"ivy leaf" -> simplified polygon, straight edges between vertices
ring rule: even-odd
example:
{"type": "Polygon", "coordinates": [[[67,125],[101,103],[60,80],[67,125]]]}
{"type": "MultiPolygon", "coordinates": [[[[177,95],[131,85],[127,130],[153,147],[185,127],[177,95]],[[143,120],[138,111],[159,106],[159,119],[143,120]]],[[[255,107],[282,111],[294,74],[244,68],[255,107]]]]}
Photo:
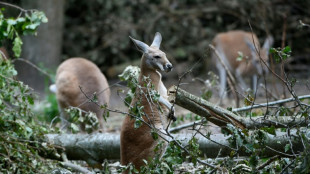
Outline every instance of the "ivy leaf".
{"type": "Polygon", "coordinates": [[[290,144],[286,144],[284,149],[285,151],[286,152],[291,149],[291,148],[290,144]]]}
{"type": "Polygon", "coordinates": [[[134,125],[135,130],[136,129],[140,127],[141,127],[142,123],[141,120],[137,119],[136,118],[134,125]]]}
{"type": "Polygon", "coordinates": [[[29,104],[33,105],[34,104],[34,100],[33,97],[29,96],[27,96],[27,101],[28,99],[29,104]]]}
{"type": "Polygon", "coordinates": [[[12,19],[8,19],[7,22],[9,25],[15,25],[17,23],[16,20],[12,19]]]}
{"type": "Polygon", "coordinates": [[[239,51],[238,52],[238,57],[235,59],[238,61],[242,61],[244,57],[243,53],[239,51]]]}
{"type": "Polygon", "coordinates": [[[154,140],[157,140],[158,138],[159,137],[157,132],[153,130],[152,130],[151,134],[154,140]]]}
{"type": "Polygon", "coordinates": [[[20,57],[21,53],[21,47],[23,43],[20,37],[18,36],[14,39],[13,44],[13,50],[15,57],[20,57]]]}
{"type": "Polygon", "coordinates": [[[254,101],[254,97],[252,95],[248,94],[246,98],[244,100],[244,104],[247,106],[251,105],[254,101]]]}
{"type": "Polygon", "coordinates": [[[75,133],[79,132],[79,128],[76,124],[72,123],[71,122],[70,127],[71,131],[74,133],[75,133]]]}
{"type": "Polygon", "coordinates": [[[274,126],[270,126],[272,127],[265,127],[261,129],[268,133],[274,135],[276,135],[276,130],[274,126]]]}

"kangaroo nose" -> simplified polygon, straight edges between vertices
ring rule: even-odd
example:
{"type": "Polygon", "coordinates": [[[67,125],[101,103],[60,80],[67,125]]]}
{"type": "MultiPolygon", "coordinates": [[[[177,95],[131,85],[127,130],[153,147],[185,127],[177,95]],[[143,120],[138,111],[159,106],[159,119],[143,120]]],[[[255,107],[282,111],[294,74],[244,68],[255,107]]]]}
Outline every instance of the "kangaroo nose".
{"type": "Polygon", "coordinates": [[[168,72],[172,70],[173,68],[172,64],[167,64],[166,67],[166,71],[168,72]]]}

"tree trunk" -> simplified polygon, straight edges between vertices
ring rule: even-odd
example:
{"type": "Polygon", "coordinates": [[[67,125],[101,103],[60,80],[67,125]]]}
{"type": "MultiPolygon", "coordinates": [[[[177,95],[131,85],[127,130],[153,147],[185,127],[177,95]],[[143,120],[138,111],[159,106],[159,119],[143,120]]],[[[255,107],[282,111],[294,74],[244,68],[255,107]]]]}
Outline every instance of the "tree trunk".
{"type": "MultiPolygon", "coordinates": [[[[64,0],[23,0],[22,3],[23,8],[28,9],[37,9],[43,11],[46,15],[48,19],[48,23],[44,23],[40,25],[37,32],[37,36],[24,36],[23,39],[22,58],[26,59],[38,66],[42,65],[45,68],[49,70],[54,70],[60,62],[61,58],[62,41],[62,37],[64,13],[64,0]]],[[[38,92],[43,92],[45,86],[44,79],[47,77],[43,75],[37,70],[28,64],[20,61],[16,61],[16,68],[18,72],[18,78],[22,81],[27,84],[38,92]]]]}
{"type": "MultiPolygon", "coordinates": [[[[104,159],[113,160],[120,160],[120,138],[119,134],[99,133],[94,134],[50,134],[46,135],[46,141],[52,144],[63,147],[69,160],[83,160],[93,165],[97,163],[102,163],[104,159]]],[[[230,155],[232,150],[228,141],[229,136],[225,136],[222,134],[215,134],[210,136],[210,140],[204,137],[199,135],[195,136],[198,140],[199,147],[202,152],[202,154],[209,158],[212,158],[228,156],[230,155]],[[211,142],[213,141],[218,143],[211,142]]],[[[266,147],[261,156],[264,157],[270,157],[275,155],[286,156],[291,156],[292,151],[284,152],[285,145],[289,143],[289,139],[286,135],[286,133],[281,132],[277,132],[277,136],[269,135],[267,139],[266,147]]],[[[176,140],[180,140],[184,147],[186,146],[188,141],[192,138],[192,135],[184,134],[179,134],[174,136],[176,140]]],[[[295,152],[303,150],[302,144],[300,139],[296,140],[291,139],[293,147],[295,152]]],[[[252,155],[242,150],[238,151],[240,156],[247,156],[252,155]]]]}

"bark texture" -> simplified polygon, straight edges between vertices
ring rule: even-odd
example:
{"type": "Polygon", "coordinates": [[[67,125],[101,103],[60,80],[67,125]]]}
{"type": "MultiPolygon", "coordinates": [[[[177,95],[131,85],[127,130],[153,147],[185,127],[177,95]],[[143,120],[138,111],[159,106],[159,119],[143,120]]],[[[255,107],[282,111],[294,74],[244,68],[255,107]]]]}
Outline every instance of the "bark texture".
{"type": "MultiPolygon", "coordinates": [[[[120,137],[118,134],[100,133],[94,134],[50,134],[46,135],[46,141],[52,144],[63,147],[67,156],[69,160],[84,160],[90,164],[94,165],[98,163],[102,163],[105,159],[112,160],[120,160],[120,137]]],[[[199,147],[203,155],[209,158],[226,157],[230,155],[232,150],[231,146],[228,140],[230,136],[225,136],[222,134],[215,134],[210,136],[210,140],[202,136],[195,136],[198,140],[199,147]]],[[[300,140],[294,140],[289,138],[285,133],[281,132],[277,132],[277,136],[268,135],[267,140],[265,146],[268,147],[261,152],[261,156],[268,157],[276,155],[284,156],[288,156],[288,157],[292,155],[292,151],[285,152],[285,145],[290,143],[291,140],[294,152],[301,151],[303,150],[302,144],[300,140]]],[[[192,134],[178,134],[174,135],[175,139],[180,141],[185,147],[188,141],[192,138],[192,134]]],[[[252,155],[241,148],[240,148],[238,152],[240,156],[247,156],[252,155]]]]}
{"type": "Polygon", "coordinates": [[[302,126],[306,126],[308,122],[305,117],[297,116],[293,117],[293,116],[269,117],[260,116],[252,117],[242,117],[232,112],[220,107],[213,104],[201,98],[191,94],[175,86],[171,86],[168,90],[169,96],[169,101],[172,102],[194,113],[206,118],[209,121],[221,127],[228,124],[232,124],[240,128],[254,129],[257,128],[273,126],[277,128],[281,128],[290,127],[295,125],[302,126]]]}

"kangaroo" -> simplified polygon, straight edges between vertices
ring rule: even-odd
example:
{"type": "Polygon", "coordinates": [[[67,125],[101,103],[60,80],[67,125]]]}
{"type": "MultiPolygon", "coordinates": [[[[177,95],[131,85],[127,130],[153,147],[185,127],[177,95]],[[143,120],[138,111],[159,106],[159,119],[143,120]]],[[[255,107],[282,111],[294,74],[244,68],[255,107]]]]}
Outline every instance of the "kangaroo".
{"type": "MultiPolygon", "coordinates": [[[[126,116],[123,122],[121,130],[121,164],[126,165],[132,163],[138,171],[141,166],[145,165],[144,160],[149,160],[153,158],[155,154],[154,149],[158,143],[159,140],[154,140],[151,134],[152,129],[149,125],[153,126],[159,130],[161,135],[164,136],[164,132],[171,117],[167,116],[172,114],[174,119],[174,108],[171,103],[167,99],[167,90],[161,79],[161,75],[159,71],[163,71],[167,72],[171,71],[173,67],[167,58],[165,53],[159,49],[162,39],[161,34],[157,32],[151,45],[150,46],[140,41],[130,38],[141,52],[143,53],[140,66],[141,70],[138,81],[139,85],[143,88],[137,88],[136,94],[131,103],[131,107],[135,106],[135,104],[140,103],[143,108],[143,112],[145,113],[142,118],[147,124],[143,123],[138,129],[134,128],[135,120],[128,116],[126,116]],[[154,88],[160,95],[158,103],[152,102],[152,98],[148,95],[148,88],[152,85],[145,86],[146,82],[145,77],[149,77],[150,81],[154,88]],[[161,105],[162,110],[159,109],[158,105],[161,105]]],[[[164,143],[160,152],[155,152],[162,155],[164,154],[167,143],[164,143]]]]}
{"type": "MultiPolygon", "coordinates": [[[[98,119],[99,123],[99,128],[102,129],[103,127],[103,116],[104,110],[99,107],[99,106],[92,102],[87,102],[87,98],[85,94],[91,97],[95,92],[97,95],[97,100],[99,105],[109,104],[110,92],[109,85],[105,77],[100,70],[95,64],[88,60],[83,58],[70,58],[65,61],[58,67],[56,75],[56,85],[50,87],[50,89],[56,93],[58,104],[61,114],[62,120],[70,118],[65,114],[64,109],[70,106],[79,108],[85,111],[90,111],[95,113],[98,119]],[[85,93],[84,95],[80,88],[80,86],[85,93]]],[[[81,125],[82,132],[85,128],[84,125],[81,125]]],[[[62,125],[64,126],[66,122],[62,121],[62,125]]]]}
{"type": "MultiPolygon", "coordinates": [[[[225,33],[221,33],[217,34],[213,40],[213,44],[215,48],[219,53],[219,55],[230,72],[235,76],[241,87],[246,90],[247,86],[242,78],[252,76],[252,87],[253,91],[256,91],[257,81],[257,75],[262,75],[264,71],[266,74],[269,70],[265,65],[260,63],[260,58],[261,58],[268,63],[269,50],[273,43],[273,38],[270,36],[266,39],[262,48],[260,46],[259,41],[257,37],[254,33],[237,30],[238,31],[230,31],[225,33]],[[242,60],[236,60],[240,53],[244,55],[242,60]],[[259,56],[257,53],[258,50],[259,56]]],[[[226,90],[226,72],[222,64],[213,52],[212,58],[215,62],[217,68],[219,72],[220,82],[220,96],[225,96],[226,90]]]]}

